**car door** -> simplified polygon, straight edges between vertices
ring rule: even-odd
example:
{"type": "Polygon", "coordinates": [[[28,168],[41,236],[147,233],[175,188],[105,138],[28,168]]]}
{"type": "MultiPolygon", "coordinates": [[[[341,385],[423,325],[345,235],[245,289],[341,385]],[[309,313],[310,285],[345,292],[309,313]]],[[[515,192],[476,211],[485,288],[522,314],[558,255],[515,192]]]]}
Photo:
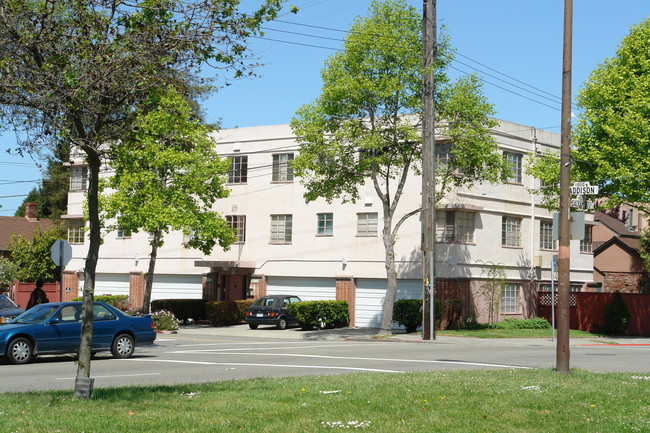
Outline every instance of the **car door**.
{"type": "Polygon", "coordinates": [[[93,304],[93,311],[94,320],[93,325],[93,337],[92,348],[97,350],[102,349],[108,349],[111,347],[115,333],[117,329],[117,324],[118,318],[113,312],[104,305],[100,304],[93,304]]]}
{"type": "Polygon", "coordinates": [[[79,305],[64,305],[55,312],[43,325],[37,336],[37,345],[39,353],[68,353],[77,351],[80,344],[81,320],[81,311],[79,305]]]}

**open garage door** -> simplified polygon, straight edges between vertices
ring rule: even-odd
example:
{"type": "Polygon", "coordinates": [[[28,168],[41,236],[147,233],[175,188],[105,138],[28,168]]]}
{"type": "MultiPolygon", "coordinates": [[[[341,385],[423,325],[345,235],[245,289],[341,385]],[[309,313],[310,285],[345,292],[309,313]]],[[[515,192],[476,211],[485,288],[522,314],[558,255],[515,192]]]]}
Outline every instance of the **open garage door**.
{"type": "Polygon", "coordinates": [[[304,301],[319,300],[336,300],[336,280],[333,278],[316,278],[294,277],[267,277],[267,295],[280,294],[290,294],[298,296],[304,301]]]}
{"type": "MultiPolygon", "coordinates": [[[[379,328],[381,324],[381,315],[386,292],[386,279],[356,279],[356,300],[355,323],[357,327],[379,328]]],[[[397,280],[397,287],[396,300],[403,299],[421,299],[422,295],[422,280],[397,280]]],[[[400,328],[395,324],[392,325],[397,329],[400,328]]]]}

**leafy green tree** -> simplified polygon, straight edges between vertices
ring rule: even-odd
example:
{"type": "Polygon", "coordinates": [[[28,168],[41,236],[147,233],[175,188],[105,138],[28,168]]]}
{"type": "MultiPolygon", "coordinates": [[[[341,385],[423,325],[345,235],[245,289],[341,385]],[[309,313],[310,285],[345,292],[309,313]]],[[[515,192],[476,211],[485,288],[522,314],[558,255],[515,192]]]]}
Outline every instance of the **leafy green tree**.
{"type": "Polygon", "coordinates": [[[19,132],[19,149],[25,152],[35,152],[62,142],[84,155],[89,174],[87,194],[89,244],[84,268],[83,317],[77,376],[79,385],[75,385],[75,396],[90,397],[83,385],[90,374],[90,347],[93,317],[92,312],[96,269],[101,238],[99,211],[99,173],[102,164],[111,150],[131,129],[139,108],[149,99],[149,90],[170,84],[187,83],[189,87],[206,83],[200,75],[202,65],[218,68],[220,78],[239,77],[252,74],[247,38],[258,33],[261,23],[276,16],[283,0],[260,0],[260,6],[250,14],[240,13],[237,0],[187,1],[179,0],[50,0],[3,0],[0,4],[0,123],[19,132]]]}
{"type": "Polygon", "coordinates": [[[4,291],[7,287],[14,283],[18,278],[18,265],[17,265],[9,259],[5,257],[0,257],[0,293],[4,291]]]}
{"type": "Polygon", "coordinates": [[[207,255],[218,244],[225,249],[235,240],[233,230],[222,216],[211,209],[216,200],[229,196],[229,191],[225,186],[230,161],[219,157],[209,136],[210,128],[200,124],[192,115],[191,107],[181,94],[171,88],[166,91],[153,92],[149,105],[135,123],[133,132],[123,139],[122,144],[114,148],[111,166],[115,173],[106,182],[107,192],[102,197],[102,207],[105,219],[116,219],[115,227],[128,232],[143,230],[151,234],[151,252],[144,293],[143,311],[149,313],[158,247],[162,247],[164,235],[171,230],[180,230],[191,236],[185,247],[197,248],[207,255]]]}
{"type": "Polygon", "coordinates": [[[56,240],[61,239],[65,236],[65,232],[59,225],[45,231],[35,230],[31,241],[22,236],[10,235],[8,248],[11,255],[11,260],[18,268],[16,279],[27,282],[42,279],[50,282],[57,281],[60,276],[59,269],[54,263],[51,258],[51,248],[56,240]]]}
{"type": "Polygon", "coordinates": [[[575,146],[575,164],[580,169],[582,179],[599,183],[601,195],[610,199],[609,207],[622,203],[633,203],[646,212],[650,211],[650,91],[650,18],[633,27],[621,43],[614,57],[607,59],[593,71],[578,95],[577,102],[584,110],[574,131],[572,142],[575,146]]]}
{"type": "MultiPolygon", "coordinates": [[[[421,156],[422,76],[422,31],[420,14],[401,0],[381,2],[373,1],[367,18],[358,18],[352,26],[344,44],[344,49],[328,59],[321,73],[323,84],[322,94],[312,103],[299,108],[291,124],[300,146],[300,153],[293,161],[294,171],[306,188],[305,199],[310,202],[319,198],[354,202],[359,199],[361,189],[366,182],[371,183],[382,204],[383,214],[382,233],[386,256],[387,289],[381,325],[382,332],[390,333],[397,280],[394,249],[399,228],[409,218],[421,210],[414,209],[402,215],[395,215],[409,172],[419,173],[421,156]]],[[[447,138],[448,157],[437,173],[438,200],[453,187],[482,181],[497,182],[504,179],[507,167],[489,131],[496,123],[490,116],[493,108],[484,98],[477,77],[470,76],[451,82],[444,73],[452,57],[447,39],[442,39],[435,67],[437,92],[435,101],[439,124],[447,138]]]]}

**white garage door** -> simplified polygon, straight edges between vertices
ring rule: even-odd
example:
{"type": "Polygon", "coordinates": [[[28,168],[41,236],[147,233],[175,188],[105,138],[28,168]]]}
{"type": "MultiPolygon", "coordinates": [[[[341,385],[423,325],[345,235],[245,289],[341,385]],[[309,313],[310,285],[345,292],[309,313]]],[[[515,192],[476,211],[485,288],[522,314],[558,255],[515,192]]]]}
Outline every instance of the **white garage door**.
{"type": "Polygon", "coordinates": [[[127,274],[96,274],[95,281],[95,295],[129,295],[130,281],[130,276],[127,274]]]}
{"type": "MultiPolygon", "coordinates": [[[[386,279],[356,279],[356,298],[355,327],[379,328],[381,324],[382,309],[386,291],[386,279]]],[[[422,295],[422,280],[398,280],[397,285],[396,300],[403,299],[421,299],[422,295]]],[[[393,323],[394,328],[399,329],[398,325],[393,323]]]]}
{"type": "Polygon", "coordinates": [[[201,275],[166,275],[154,275],[151,300],[164,299],[201,299],[203,294],[202,281],[201,275]]]}
{"type": "Polygon", "coordinates": [[[296,295],[305,301],[318,300],[336,300],[336,280],[333,278],[313,278],[291,277],[267,277],[267,295],[287,294],[296,295]]]}

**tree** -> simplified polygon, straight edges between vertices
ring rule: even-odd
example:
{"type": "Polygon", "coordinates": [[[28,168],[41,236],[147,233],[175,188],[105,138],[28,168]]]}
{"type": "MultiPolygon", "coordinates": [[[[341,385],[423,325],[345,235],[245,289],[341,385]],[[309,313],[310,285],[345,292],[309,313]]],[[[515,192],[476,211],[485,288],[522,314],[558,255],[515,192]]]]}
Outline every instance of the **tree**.
{"type": "Polygon", "coordinates": [[[633,203],[646,212],[650,211],[650,91],[650,18],[632,28],[628,36],[624,38],[614,57],[607,59],[593,71],[578,95],[577,102],[584,110],[574,131],[572,142],[575,147],[575,163],[581,172],[581,179],[599,183],[601,195],[610,199],[609,207],[621,203],[633,203]]]}
{"type": "Polygon", "coordinates": [[[51,258],[51,248],[55,241],[62,238],[66,233],[61,226],[55,226],[45,231],[36,230],[33,234],[32,240],[28,240],[24,237],[11,234],[8,246],[11,256],[11,260],[18,268],[16,279],[23,281],[35,281],[39,279],[52,282],[58,280],[60,276],[59,268],[56,266],[51,258]]]}
{"type": "MultiPolygon", "coordinates": [[[[309,202],[321,197],[330,202],[336,199],[353,202],[359,199],[360,190],[367,181],[371,183],[382,204],[383,214],[382,234],[386,257],[387,291],[383,306],[381,328],[384,333],[390,332],[397,283],[394,248],[400,226],[421,209],[413,209],[401,215],[395,215],[409,172],[420,173],[421,141],[419,130],[422,113],[422,52],[421,19],[417,11],[401,0],[373,1],[367,18],[358,18],[352,26],[344,44],[344,49],[328,59],[321,73],[323,84],[322,94],[312,103],[299,108],[291,124],[300,146],[300,152],[293,162],[294,172],[306,188],[305,198],[309,202]]],[[[489,131],[496,123],[491,117],[492,107],[483,96],[476,76],[463,77],[453,83],[445,76],[445,69],[452,57],[447,38],[443,38],[436,64],[437,97],[435,103],[439,122],[444,121],[447,155],[446,162],[437,173],[438,200],[453,187],[482,181],[497,182],[504,179],[507,167],[489,131]]]]}
{"type": "Polygon", "coordinates": [[[9,289],[6,287],[12,285],[18,278],[18,266],[9,259],[5,257],[0,257],[0,293],[4,292],[4,291],[9,289]]]}
{"type": "Polygon", "coordinates": [[[488,262],[487,274],[487,278],[482,287],[482,294],[487,302],[487,306],[488,324],[490,327],[494,326],[498,319],[499,311],[501,303],[501,297],[506,284],[506,280],[505,267],[501,264],[497,264],[488,262]]]}
{"type": "Polygon", "coordinates": [[[197,248],[208,255],[217,243],[225,249],[235,240],[233,231],[223,217],[210,209],[217,199],[227,197],[230,191],[225,188],[230,161],[219,157],[209,136],[210,129],[193,118],[191,108],[186,100],[174,88],[163,91],[154,91],[142,115],[137,118],[133,132],[124,138],[121,145],[115,147],[111,159],[111,167],[115,173],[106,181],[107,192],[102,197],[103,217],[116,219],[116,227],[128,232],[143,230],[151,234],[151,252],[144,293],[143,310],[147,314],[150,310],[150,302],[158,248],[163,245],[163,237],[171,230],[181,230],[191,237],[185,247],[197,248]]]}
{"type": "Polygon", "coordinates": [[[261,6],[250,14],[240,13],[237,0],[183,1],[179,0],[47,0],[3,0],[0,5],[0,121],[17,131],[19,150],[32,153],[61,141],[80,152],[85,158],[89,174],[87,196],[89,246],[84,266],[83,317],[75,396],[90,397],[89,386],[92,326],[92,305],[99,248],[101,241],[99,210],[99,174],[102,163],[112,148],[130,131],[139,107],[148,99],[149,90],[180,82],[198,86],[206,82],[198,76],[203,65],[218,67],[221,76],[241,77],[252,73],[247,46],[247,38],[257,33],[262,22],[275,17],[283,0],[260,0],[261,6]]]}

